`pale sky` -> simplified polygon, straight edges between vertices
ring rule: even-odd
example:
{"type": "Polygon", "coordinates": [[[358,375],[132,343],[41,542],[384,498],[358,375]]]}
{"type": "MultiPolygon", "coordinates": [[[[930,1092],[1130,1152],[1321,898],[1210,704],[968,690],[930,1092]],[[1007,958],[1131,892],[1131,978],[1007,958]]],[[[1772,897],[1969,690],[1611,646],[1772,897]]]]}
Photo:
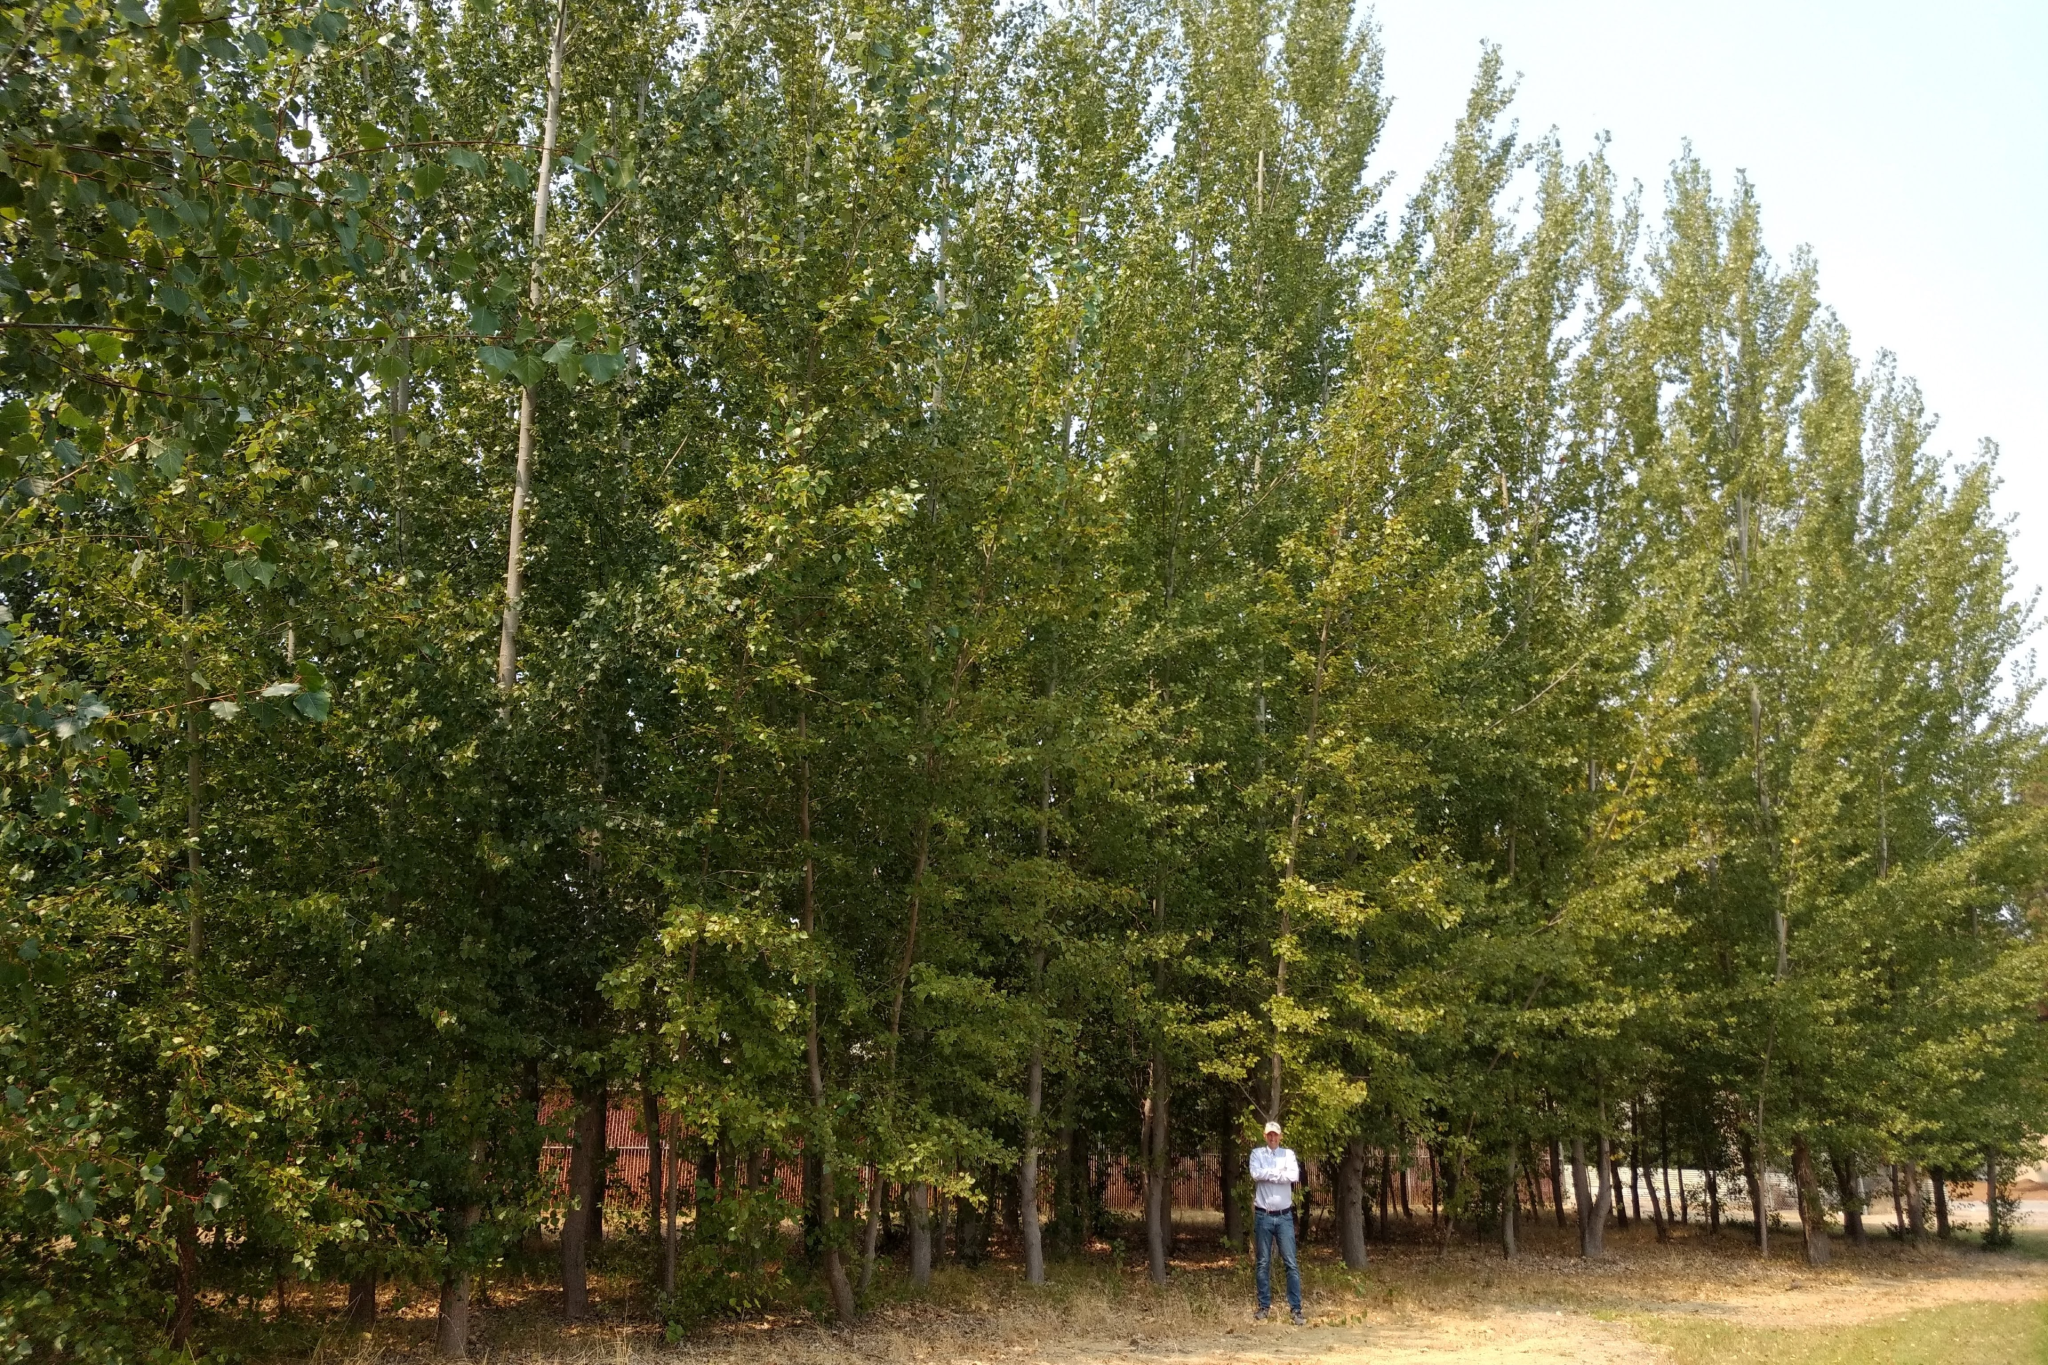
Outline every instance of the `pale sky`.
{"type": "Polygon", "coordinates": [[[2000,443],[2001,509],[2013,522],[2018,595],[2048,587],[2048,1],[1961,0],[1915,5],[1888,0],[1717,0],[1716,4],[1632,0],[1379,0],[1369,9],[1384,38],[1386,89],[1395,101],[1378,165],[1397,174],[1390,207],[1402,203],[1442,146],[1459,114],[1485,39],[1500,44],[1507,72],[1520,74],[1516,111],[1526,134],[1557,128],[1568,154],[1583,155],[1604,130],[1621,183],[1642,181],[1646,211],[1661,211],[1665,173],[1686,138],[1724,190],[1740,169],[1756,184],[1768,246],[1781,263],[1802,243],[1817,253],[1823,299],[1839,313],[1863,359],[1888,348],[1940,417],[1936,448],[1968,456],[1986,436],[2000,443]]]}

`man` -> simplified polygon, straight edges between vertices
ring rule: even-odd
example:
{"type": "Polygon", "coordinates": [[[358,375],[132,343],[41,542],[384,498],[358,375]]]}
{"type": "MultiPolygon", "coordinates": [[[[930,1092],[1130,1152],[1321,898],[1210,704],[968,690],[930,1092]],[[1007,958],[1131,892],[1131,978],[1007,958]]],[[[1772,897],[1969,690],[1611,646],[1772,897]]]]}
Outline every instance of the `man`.
{"type": "Polygon", "coordinates": [[[1293,1324],[1304,1325],[1293,1215],[1293,1186],[1301,1180],[1299,1161],[1293,1151],[1281,1145],[1282,1129],[1277,1122],[1267,1122],[1264,1127],[1264,1147],[1252,1150],[1249,1165],[1254,1186],[1254,1228],[1255,1272],[1258,1306],[1254,1321],[1266,1321],[1271,1311],[1271,1258],[1276,1246],[1285,1268],[1287,1292],[1293,1324]]]}

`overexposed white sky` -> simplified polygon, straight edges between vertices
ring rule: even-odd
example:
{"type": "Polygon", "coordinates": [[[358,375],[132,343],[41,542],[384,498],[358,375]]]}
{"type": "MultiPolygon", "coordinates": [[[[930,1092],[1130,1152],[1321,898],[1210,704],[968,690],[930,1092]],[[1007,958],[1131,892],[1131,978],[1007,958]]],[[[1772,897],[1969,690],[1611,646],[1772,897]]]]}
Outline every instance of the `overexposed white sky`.
{"type": "Polygon", "coordinates": [[[1388,207],[1402,204],[1451,134],[1486,39],[1501,45],[1506,71],[1519,74],[1516,111],[1525,134],[1557,128],[1568,154],[1583,155],[1604,130],[1621,183],[1642,181],[1646,213],[1661,211],[1665,172],[1687,138],[1722,190],[1743,170],[1756,185],[1768,245],[1781,263],[1802,243],[1817,253],[1823,298],[1840,314],[1864,360],[1888,348],[1940,418],[1936,447],[1967,457],[1986,436],[2000,443],[2001,508],[2013,521],[2017,595],[2048,588],[2048,0],[1950,0],[1942,5],[1876,0],[1376,0],[1368,10],[1385,43],[1385,88],[1395,101],[1377,165],[1397,175],[1388,207]]]}

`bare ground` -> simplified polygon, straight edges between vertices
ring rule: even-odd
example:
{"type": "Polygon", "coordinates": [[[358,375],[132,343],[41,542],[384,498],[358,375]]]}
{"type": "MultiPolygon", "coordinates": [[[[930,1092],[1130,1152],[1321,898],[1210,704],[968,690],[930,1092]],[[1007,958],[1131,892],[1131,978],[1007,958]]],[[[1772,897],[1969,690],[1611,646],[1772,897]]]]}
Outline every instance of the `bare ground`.
{"type": "MultiPolygon", "coordinates": [[[[1213,1248],[1199,1230],[1189,1237],[1168,1286],[1158,1289],[1104,1245],[1086,1259],[1052,1265],[1053,1285],[1030,1292],[1005,1260],[976,1271],[942,1268],[928,1298],[912,1299],[899,1281],[884,1281],[878,1306],[852,1331],[840,1332],[800,1319],[723,1322],[671,1344],[621,1284],[591,1323],[563,1328],[546,1286],[498,1285],[493,1308],[481,1315],[471,1358],[521,1365],[625,1365],[727,1361],[740,1365],[819,1365],[858,1362],[946,1365],[1093,1365],[1112,1361],[1159,1360],[1195,1365],[1376,1362],[1653,1362],[1672,1358],[1638,1326],[1715,1322],[1745,1327],[1828,1328],[1879,1321],[1949,1304],[2048,1301],[2048,1247],[1990,1256],[1967,1245],[1905,1246],[1878,1235],[1864,1248],[1837,1241],[1834,1264],[1816,1271],[1799,1261],[1797,1232],[1775,1235],[1771,1259],[1761,1262],[1739,1230],[1711,1238],[1689,1229],[1661,1247],[1647,1229],[1610,1234],[1608,1258],[1594,1263],[1578,1259],[1570,1234],[1544,1227],[1516,1261],[1472,1244],[1374,1244],[1370,1269],[1348,1273],[1324,1246],[1309,1249],[1304,1262],[1309,1326],[1252,1323],[1249,1263],[1213,1248]]],[[[432,1300],[423,1295],[395,1309],[369,1338],[332,1330],[312,1354],[330,1365],[419,1360],[431,1346],[432,1300]]]]}

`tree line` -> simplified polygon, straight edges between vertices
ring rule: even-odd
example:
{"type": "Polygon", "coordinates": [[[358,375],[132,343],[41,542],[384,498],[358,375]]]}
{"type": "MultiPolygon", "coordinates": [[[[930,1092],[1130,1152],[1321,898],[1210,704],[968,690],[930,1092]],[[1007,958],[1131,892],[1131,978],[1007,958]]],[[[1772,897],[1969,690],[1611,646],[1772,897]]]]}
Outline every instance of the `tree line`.
{"type": "Polygon", "coordinates": [[[672,1318],[765,1292],[784,1216],[800,1217],[824,1312],[858,1314],[889,1221],[925,1270],[939,1206],[1016,1209],[1027,1277],[1084,1234],[1092,1157],[1141,1169],[1150,1273],[1168,1274],[1173,1171],[1195,1151],[1234,1166],[1265,1116],[1332,1170],[1347,1255],[1386,1153],[1426,1153],[1452,1215],[1496,1227],[1539,1164],[1570,1174],[1596,1255],[1617,1158],[1653,1115],[1671,1161],[1747,1184],[1792,1175],[1814,1257],[1874,1169],[1922,1180],[1990,1178],[1993,1243],[2013,1166],[2048,1126],[2042,996],[2043,760],[1991,449],[1950,458],[1911,379],[1856,355],[1806,253],[1769,254],[1754,193],[1681,154],[1658,197],[1515,123],[1499,53],[1488,50],[1440,160],[1398,204],[1373,158],[1388,113],[1377,36],[1342,0],[1104,0],[1098,4],[509,0],[9,0],[0,6],[1,843],[5,849],[0,1351],[84,1362],[173,1350],[281,1277],[346,1283],[366,1313],[381,1277],[439,1285],[443,1349],[461,1352],[476,1275],[550,1231],[570,1314],[581,1312],[606,1110],[630,1104],[698,1171],[668,1264],[672,1318]],[[800,1159],[800,1209],[745,1171],[800,1159]],[[541,1173],[547,1139],[573,1147],[565,1193],[541,1173]]]}

